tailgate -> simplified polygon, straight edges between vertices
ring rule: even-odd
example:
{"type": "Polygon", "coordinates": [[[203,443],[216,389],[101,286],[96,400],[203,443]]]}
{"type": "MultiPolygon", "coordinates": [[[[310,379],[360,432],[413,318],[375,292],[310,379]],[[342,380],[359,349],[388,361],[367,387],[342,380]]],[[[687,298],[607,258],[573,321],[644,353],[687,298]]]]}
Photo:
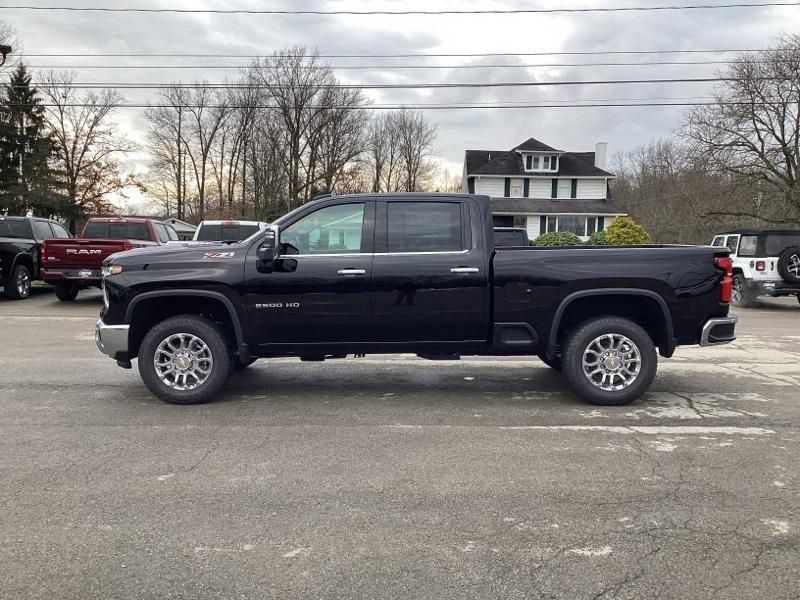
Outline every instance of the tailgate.
{"type": "Polygon", "coordinates": [[[79,239],[48,239],[45,243],[42,264],[44,268],[54,269],[87,268],[99,269],[103,260],[112,254],[134,247],[153,244],[152,243],[139,241],[133,242],[117,239],[79,239]]]}

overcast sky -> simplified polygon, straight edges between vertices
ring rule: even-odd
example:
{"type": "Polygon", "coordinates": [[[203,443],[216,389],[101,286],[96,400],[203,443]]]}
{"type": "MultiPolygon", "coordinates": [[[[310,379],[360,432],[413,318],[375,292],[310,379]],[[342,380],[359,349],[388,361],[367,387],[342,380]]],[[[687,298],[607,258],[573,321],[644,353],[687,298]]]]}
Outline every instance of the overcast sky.
{"type": "MultiPolygon", "coordinates": [[[[242,65],[247,59],[225,58],[54,58],[27,56],[48,53],[182,53],[264,54],[293,44],[316,46],[325,54],[468,53],[764,48],[783,33],[800,31],[800,7],[601,13],[428,16],[297,16],[186,14],[134,14],[14,10],[1,8],[14,2],[0,0],[0,18],[16,27],[22,46],[20,55],[29,65],[70,66],[80,81],[157,82],[205,80],[219,82],[236,76],[236,69],[178,69],[178,65],[242,65]],[[91,69],[80,66],[175,65],[169,69],[91,69]]],[[[465,149],[507,149],[532,136],[563,150],[593,150],[595,141],[609,141],[609,155],[670,135],[680,121],[682,109],[669,107],[641,107],[633,108],[546,108],[427,111],[429,118],[438,124],[436,152],[445,167],[460,172],[465,149]]],[[[614,6],[660,6],[672,4],[724,3],[720,0],[571,0],[531,2],[432,0],[381,1],[349,0],[144,0],[31,0],[42,6],[74,6],[196,8],[407,10],[614,6]]],[[[535,81],[706,77],[714,74],[721,65],[655,65],[644,66],[448,69],[426,70],[336,70],[342,80],[361,83],[535,81]]],[[[707,95],[712,84],[679,84],[597,85],[525,88],[366,91],[376,103],[554,101],[645,98],[700,97],[707,95]]],[[[551,56],[483,58],[330,59],[332,65],[437,64],[441,65],[618,62],[654,60],[724,60],[732,55],[706,54],[675,54],[667,55],[551,56]]],[[[140,109],[122,109],[116,114],[126,133],[138,143],[143,127],[140,109]]],[[[149,92],[125,91],[127,102],[147,101],[149,92]]]]}

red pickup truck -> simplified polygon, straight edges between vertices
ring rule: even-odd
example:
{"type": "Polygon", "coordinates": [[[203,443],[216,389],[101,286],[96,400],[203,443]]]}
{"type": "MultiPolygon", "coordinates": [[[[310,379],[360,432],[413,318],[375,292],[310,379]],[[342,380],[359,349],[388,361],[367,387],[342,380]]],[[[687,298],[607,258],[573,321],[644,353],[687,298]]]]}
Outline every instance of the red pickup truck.
{"type": "Polygon", "coordinates": [[[54,285],[56,296],[63,301],[74,301],[80,289],[84,289],[91,286],[99,287],[101,283],[101,263],[107,257],[115,253],[141,247],[162,245],[179,239],[173,228],[159,221],[139,218],[100,217],[90,219],[86,224],[80,237],[69,239],[49,239],[42,243],[40,252],[41,260],[41,278],[44,282],[54,285]]]}

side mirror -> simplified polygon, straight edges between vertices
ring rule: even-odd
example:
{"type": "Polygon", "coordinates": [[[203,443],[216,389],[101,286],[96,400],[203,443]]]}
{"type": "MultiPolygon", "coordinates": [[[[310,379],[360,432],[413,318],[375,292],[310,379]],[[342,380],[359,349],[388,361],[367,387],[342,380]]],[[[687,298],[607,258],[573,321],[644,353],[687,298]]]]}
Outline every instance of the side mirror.
{"type": "Polygon", "coordinates": [[[279,235],[277,228],[271,227],[265,230],[265,238],[257,250],[258,270],[264,272],[272,272],[275,267],[275,262],[280,254],[279,235]]]}

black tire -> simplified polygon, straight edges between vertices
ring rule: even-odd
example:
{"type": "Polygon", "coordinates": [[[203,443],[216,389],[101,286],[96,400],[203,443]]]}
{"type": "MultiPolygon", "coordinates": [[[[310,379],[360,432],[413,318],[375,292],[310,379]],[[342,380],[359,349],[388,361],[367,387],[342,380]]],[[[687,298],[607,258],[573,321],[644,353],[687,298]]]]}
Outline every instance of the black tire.
{"type": "MultiPolygon", "coordinates": [[[[605,316],[591,319],[580,325],[568,338],[562,354],[563,371],[570,384],[585,400],[592,404],[608,406],[629,404],[642,396],[653,382],[657,369],[657,355],[653,341],[647,332],[638,324],[625,318],[614,316],[605,316]],[[629,340],[638,350],[640,360],[634,376],[627,386],[617,390],[606,390],[592,383],[588,375],[584,372],[583,363],[584,354],[597,339],[608,334],[623,336],[629,340]]],[[[612,386],[617,377],[622,378],[622,374],[615,374],[610,380],[612,386]]],[[[621,339],[621,349],[631,349],[621,339]]],[[[605,383],[605,376],[602,371],[598,371],[605,383]]],[[[601,360],[598,355],[598,367],[601,360]]]]}
{"type": "Polygon", "coordinates": [[[60,301],[68,302],[76,299],[80,288],[74,284],[64,284],[60,283],[55,285],[54,288],[55,294],[60,301]]]}
{"type": "Polygon", "coordinates": [[[31,272],[25,265],[17,264],[12,271],[10,275],[4,283],[4,290],[7,297],[14,300],[25,299],[29,297],[31,288],[31,272]]]}
{"type": "Polygon", "coordinates": [[[181,315],[169,318],[156,324],[145,336],[139,349],[138,366],[141,378],[152,393],[167,403],[188,405],[208,402],[223,387],[231,372],[231,358],[228,341],[222,329],[206,318],[190,315],[181,315]],[[190,389],[177,389],[162,381],[157,371],[154,359],[159,345],[172,336],[182,335],[195,336],[205,345],[211,358],[210,371],[205,380],[190,389]]]}
{"type": "Polygon", "coordinates": [[[731,295],[731,302],[734,306],[744,308],[750,308],[755,304],[756,297],[750,288],[746,280],[742,274],[738,273],[733,276],[731,295]]]}
{"type": "Polygon", "coordinates": [[[782,278],[788,283],[792,285],[800,285],[800,246],[796,246],[785,249],[781,254],[778,260],[778,270],[782,278]]]}
{"type": "Polygon", "coordinates": [[[562,369],[562,361],[560,355],[557,355],[551,360],[544,354],[537,355],[541,361],[549,367],[555,370],[560,372],[562,369]]]}

